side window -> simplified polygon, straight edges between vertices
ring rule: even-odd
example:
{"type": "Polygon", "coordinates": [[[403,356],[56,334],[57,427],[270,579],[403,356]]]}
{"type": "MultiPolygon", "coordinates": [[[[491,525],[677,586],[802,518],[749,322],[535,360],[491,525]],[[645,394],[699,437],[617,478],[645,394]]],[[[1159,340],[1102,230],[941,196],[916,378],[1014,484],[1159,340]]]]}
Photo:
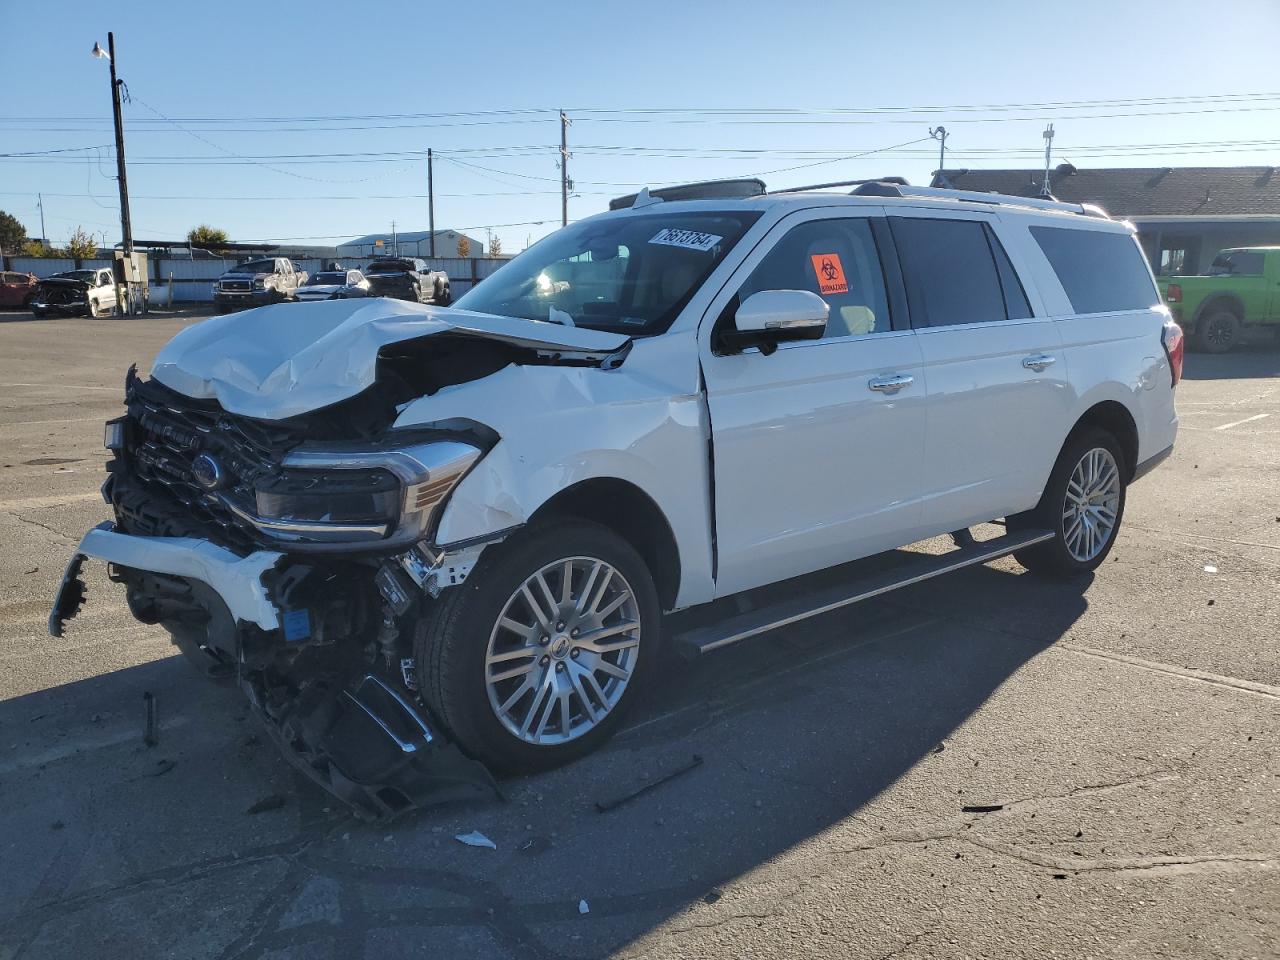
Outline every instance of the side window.
{"type": "Polygon", "coordinates": [[[866,218],[814,220],[794,227],[781,238],[757,266],[738,292],[739,303],[758,291],[785,289],[806,290],[821,296],[830,307],[825,339],[888,331],[891,327],[885,285],[880,261],[870,223],[866,218]]]}
{"type": "Polygon", "coordinates": [[[1032,226],[1029,230],[1050,263],[1065,291],[1075,313],[1083,314],[1146,309],[1158,304],[1160,300],[1142,254],[1133,238],[1127,233],[1090,229],[1032,226]]]}
{"type": "Polygon", "coordinates": [[[995,258],[1002,289],[1008,319],[1020,319],[1031,318],[1033,315],[1023,287],[1002,244],[988,226],[987,233],[992,252],[995,258]]]}
{"type": "Polygon", "coordinates": [[[988,239],[988,228],[983,222],[940,218],[894,218],[890,221],[902,264],[913,325],[917,327],[935,327],[1005,320],[1009,318],[992,243],[988,239]]]}

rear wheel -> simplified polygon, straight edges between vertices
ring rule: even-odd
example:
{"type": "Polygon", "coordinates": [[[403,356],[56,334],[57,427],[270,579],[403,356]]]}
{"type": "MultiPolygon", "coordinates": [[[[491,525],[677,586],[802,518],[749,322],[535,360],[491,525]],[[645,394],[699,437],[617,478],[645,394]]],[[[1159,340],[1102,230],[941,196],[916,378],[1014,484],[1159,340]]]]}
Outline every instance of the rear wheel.
{"type": "Polygon", "coordinates": [[[1235,314],[1227,310],[1216,310],[1204,317],[1197,328],[1196,341],[1198,348],[1208,353],[1223,353],[1228,351],[1238,343],[1240,320],[1235,314]]]}
{"type": "Polygon", "coordinates": [[[1125,503],[1127,469],[1123,452],[1113,435],[1099,428],[1091,427],[1077,432],[1071,437],[1058,458],[1040,502],[1033,510],[1007,518],[1009,529],[1049,529],[1055,534],[1052,539],[1015,553],[1015,558],[1027,569],[1040,574],[1062,577],[1093,571],[1104,561],[1113,544],[1122,520],[1125,503]]]}
{"type": "Polygon", "coordinates": [[[656,656],[660,632],[660,606],[650,572],[636,551],[612,530],[596,524],[571,519],[529,530],[489,550],[465,582],[445,592],[416,629],[415,650],[424,695],[459,742],[472,755],[502,772],[532,771],[556,766],[589,752],[614,732],[656,656]]]}

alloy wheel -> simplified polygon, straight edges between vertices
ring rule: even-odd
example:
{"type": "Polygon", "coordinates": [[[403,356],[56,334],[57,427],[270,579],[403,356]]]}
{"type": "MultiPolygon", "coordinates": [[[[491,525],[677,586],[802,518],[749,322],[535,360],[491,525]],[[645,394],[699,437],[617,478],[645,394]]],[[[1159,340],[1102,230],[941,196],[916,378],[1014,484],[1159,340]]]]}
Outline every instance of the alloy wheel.
{"type": "Polygon", "coordinates": [[[1085,564],[1099,555],[1106,547],[1114,533],[1118,519],[1121,489],[1120,471],[1115,456],[1104,447],[1095,447],[1084,454],[1075,466],[1067,485],[1062,516],[1062,527],[1066,549],[1075,560],[1085,564]]]}
{"type": "Polygon", "coordinates": [[[567,743],[595,728],[614,710],[635,673],[641,638],[639,606],[631,586],[617,569],[600,559],[580,556],[560,559],[537,570],[514,591],[504,605],[491,632],[485,658],[485,680],[490,708],[508,732],[527,743],[544,746],[567,743]]]}

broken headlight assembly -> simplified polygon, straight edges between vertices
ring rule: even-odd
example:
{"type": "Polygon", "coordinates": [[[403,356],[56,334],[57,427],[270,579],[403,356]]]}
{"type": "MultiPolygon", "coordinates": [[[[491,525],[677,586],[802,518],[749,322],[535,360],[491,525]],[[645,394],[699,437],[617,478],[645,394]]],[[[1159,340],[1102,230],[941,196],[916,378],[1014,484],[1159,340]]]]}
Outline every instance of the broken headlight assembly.
{"type": "MultiPolygon", "coordinates": [[[[299,447],[285,457],[280,470],[260,478],[255,482],[253,509],[227,493],[216,493],[226,506],[269,538],[299,544],[343,544],[384,548],[412,544],[428,535],[439,505],[484,451],[479,447],[462,441],[443,440],[399,447],[355,448],[320,445],[299,447]]],[[[199,482],[213,490],[220,486],[218,476],[199,477],[200,464],[192,465],[199,482]]]]}

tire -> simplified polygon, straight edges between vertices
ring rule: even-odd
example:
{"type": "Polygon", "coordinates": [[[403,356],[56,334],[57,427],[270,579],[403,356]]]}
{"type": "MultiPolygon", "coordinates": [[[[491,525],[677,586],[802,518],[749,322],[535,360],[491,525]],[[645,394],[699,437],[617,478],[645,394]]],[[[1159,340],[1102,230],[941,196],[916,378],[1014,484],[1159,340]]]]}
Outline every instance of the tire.
{"type": "Polygon", "coordinates": [[[415,627],[414,645],[423,696],[465,751],[501,774],[548,770],[594,750],[615,731],[658,656],[661,633],[660,604],[650,571],[632,546],[608,528],[581,520],[565,520],[528,529],[487,551],[464,583],[447,590],[415,627]],[[542,630],[524,591],[541,603],[543,616],[559,601],[549,631],[542,630]],[[593,652],[585,634],[603,629],[613,631],[600,639],[601,647],[620,646],[593,652]],[[565,564],[571,565],[569,603],[561,603],[565,564]],[[604,612],[603,616],[576,612],[579,605],[604,612]],[[540,573],[548,590],[542,591],[534,578],[540,573]]]}
{"type": "Polygon", "coordinates": [[[42,319],[46,317],[49,311],[32,308],[32,314],[35,319],[42,319]]]}
{"type": "Polygon", "coordinates": [[[87,312],[87,317],[97,319],[100,315],[99,306],[97,300],[91,299],[88,301],[87,312]]]}
{"type": "Polygon", "coordinates": [[[449,286],[446,282],[442,287],[436,301],[437,304],[443,306],[447,306],[451,304],[452,300],[449,286]]]}
{"type": "Polygon", "coordinates": [[[1017,561],[1033,573],[1060,578],[1071,577],[1092,571],[1104,562],[1112,547],[1122,522],[1126,498],[1128,467],[1121,447],[1113,435],[1099,428],[1088,427],[1072,433],[1060,454],[1038,505],[1033,510],[1007,518],[1008,530],[1049,529],[1055,533],[1053,539],[1015,553],[1017,561]],[[1084,477],[1086,494],[1090,489],[1089,474],[1096,469],[1099,481],[1102,492],[1092,496],[1083,516],[1077,516],[1077,484],[1084,477]],[[1100,534],[1102,539],[1094,541],[1089,539],[1100,534]]]}
{"type": "Polygon", "coordinates": [[[1210,353],[1223,353],[1229,351],[1237,344],[1239,336],[1240,319],[1229,310],[1219,309],[1209,312],[1198,324],[1195,338],[1197,349],[1210,353]]]}

